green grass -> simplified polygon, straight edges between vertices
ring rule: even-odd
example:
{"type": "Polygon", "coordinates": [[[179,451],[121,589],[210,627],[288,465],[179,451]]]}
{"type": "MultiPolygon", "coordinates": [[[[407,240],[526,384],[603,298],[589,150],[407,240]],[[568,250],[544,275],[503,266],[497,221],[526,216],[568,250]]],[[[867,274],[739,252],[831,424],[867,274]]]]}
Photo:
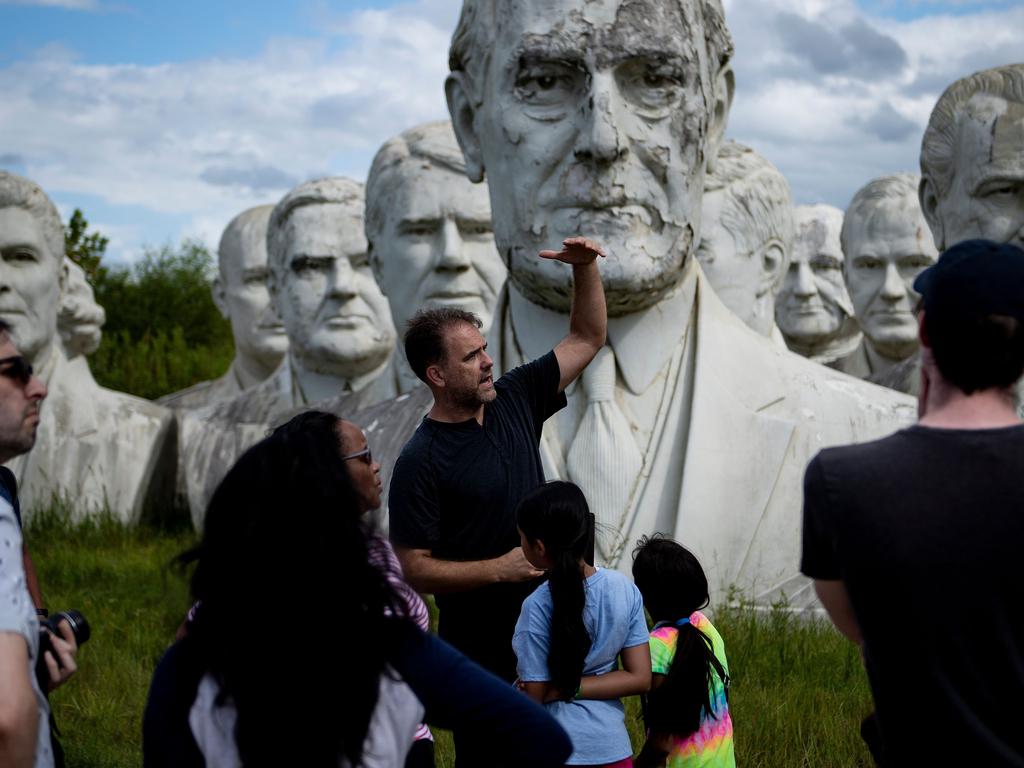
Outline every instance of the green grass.
{"type": "MultiPolygon", "coordinates": [[[[170,559],[195,541],[191,531],[129,530],[111,521],[69,525],[59,513],[35,516],[26,534],[50,610],[77,608],[89,619],[94,635],[79,653],[79,675],[53,695],[52,702],[71,768],[138,766],[141,761],[141,718],[153,666],[171,641],[189,603],[186,583],[166,565],[170,559]]],[[[713,618],[726,643],[732,681],[730,705],[735,726],[737,763],[743,768],[848,767],[872,765],[859,737],[859,720],[872,708],[867,684],[857,651],[825,623],[801,621],[781,610],[765,613],[732,607],[718,612],[713,618]]],[[[627,719],[636,748],[643,738],[637,699],[627,700],[627,719]]],[[[453,753],[449,733],[437,733],[438,766],[452,766],[453,753]]]]}

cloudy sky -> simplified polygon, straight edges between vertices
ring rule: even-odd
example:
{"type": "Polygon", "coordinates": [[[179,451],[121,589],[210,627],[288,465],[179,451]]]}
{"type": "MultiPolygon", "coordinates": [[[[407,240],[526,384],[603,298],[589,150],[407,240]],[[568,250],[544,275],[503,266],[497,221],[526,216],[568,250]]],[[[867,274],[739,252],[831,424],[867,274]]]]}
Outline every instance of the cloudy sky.
{"type": "MultiPolygon", "coordinates": [[[[214,246],[226,221],[246,207],[275,200],[299,180],[324,175],[346,175],[362,180],[379,143],[417,122],[447,117],[443,94],[448,42],[462,0],[321,0],[212,2],[208,0],[0,0],[0,168],[29,176],[46,188],[66,216],[76,205],[111,239],[110,258],[122,261],[136,258],[142,247],[196,236],[214,246]]],[[[826,202],[843,207],[862,182],[883,173],[916,169],[921,134],[936,97],[948,83],[977,69],[1024,60],[1024,0],[726,0],[727,17],[736,42],[737,93],[727,133],[761,151],[788,176],[797,202],[826,202]]]]}

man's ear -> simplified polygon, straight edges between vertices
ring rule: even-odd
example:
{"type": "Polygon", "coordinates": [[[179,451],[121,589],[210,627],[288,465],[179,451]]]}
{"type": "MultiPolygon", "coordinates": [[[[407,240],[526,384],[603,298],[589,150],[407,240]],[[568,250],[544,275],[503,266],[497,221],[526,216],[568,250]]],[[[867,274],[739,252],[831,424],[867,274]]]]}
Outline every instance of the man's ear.
{"type": "Polygon", "coordinates": [[[928,176],[923,176],[919,185],[918,196],[921,209],[932,233],[935,244],[941,253],[946,247],[944,234],[940,215],[938,210],[939,206],[939,198],[933,182],[928,176]]]}
{"type": "Polygon", "coordinates": [[[469,91],[464,72],[453,72],[447,78],[445,84],[446,98],[454,132],[466,163],[466,175],[474,184],[483,181],[485,172],[479,139],[475,124],[476,109],[469,91]]]}
{"type": "Polygon", "coordinates": [[[439,366],[435,364],[428,366],[425,371],[426,378],[428,383],[436,387],[440,388],[445,386],[445,380],[443,372],[439,366]]]}
{"type": "Polygon", "coordinates": [[[759,297],[776,290],[780,286],[787,268],[789,259],[783,244],[778,240],[772,239],[762,248],[759,255],[761,262],[761,275],[758,285],[757,293],[759,297]]]}
{"type": "Polygon", "coordinates": [[[718,150],[723,140],[729,112],[731,107],[735,90],[735,77],[731,63],[727,63],[719,71],[716,77],[715,88],[715,100],[708,126],[707,157],[707,172],[712,173],[714,169],[718,150]]]}
{"type": "Polygon", "coordinates": [[[212,297],[215,305],[221,314],[226,319],[230,319],[227,305],[225,289],[219,273],[215,277],[212,286],[212,297]]]}

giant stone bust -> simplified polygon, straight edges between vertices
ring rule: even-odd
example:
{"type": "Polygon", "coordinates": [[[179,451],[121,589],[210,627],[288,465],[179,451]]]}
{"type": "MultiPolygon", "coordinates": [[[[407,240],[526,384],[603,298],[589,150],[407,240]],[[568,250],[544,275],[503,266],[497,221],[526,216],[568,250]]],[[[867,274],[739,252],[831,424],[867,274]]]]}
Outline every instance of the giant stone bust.
{"type": "Polygon", "coordinates": [[[230,321],[235,351],[235,357],[225,374],[217,379],[200,383],[159,399],[160,403],[173,408],[196,408],[233,397],[267,379],[279,365],[287,349],[287,338],[282,324],[271,305],[267,283],[268,273],[266,243],[268,225],[273,206],[267,205],[248,209],[232,219],[223,233],[218,248],[218,271],[212,286],[213,299],[221,314],[230,321]]]}
{"type": "Polygon", "coordinates": [[[913,289],[913,281],[920,272],[935,262],[938,254],[918,202],[919,177],[909,174],[897,174],[872,180],[855,194],[845,213],[841,234],[846,285],[863,335],[862,343],[853,354],[843,361],[842,370],[855,376],[876,381],[889,379],[893,371],[918,350],[918,326],[915,312],[918,296],[913,289]]]}
{"type": "MultiPolygon", "coordinates": [[[[494,245],[489,197],[486,185],[473,185],[465,176],[465,163],[448,120],[424,124],[407,130],[384,143],[373,160],[366,185],[366,229],[371,263],[382,291],[389,299],[394,326],[401,330],[417,309],[450,306],[472,311],[483,321],[483,333],[489,332],[495,307],[506,277],[506,269],[494,245]]],[[[400,389],[405,392],[420,383],[406,362],[401,345],[394,351],[400,389]]]]}
{"type": "Polygon", "coordinates": [[[293,189],[274,207],[267,230],[268,283],[272,306],[283,323],[288,339],[288,352],[275,372],[264,382],[231,399],[183,414],[181,421],[184,478],[192,519],[198,528],[208,502],[219,481],[242,452],[295,410],[329,399],[346,413],[392,397],[397,393],[390,361],[396,338],[387,301],[378,288],[369,265],[363,219],[363,185],[349,179],[337,177],[306,182],[293,189]]]}
{"type": "Polygon", "coordinates": [[[64,260],[64,229],[57,210],[42,190],[31,181],[0,171],[0,250],[3,272],[0,282],[0,316],[11,325],[16,346],[34,367],[48,387],[34,449],[8,463],[17,478],[22,506],[29,515],[59,499],[68,504],[76,516],[96,515],[107,510],[124,522],[136,522],[144,511],[167,501],[173,481],[174,464],[173,421],[169,411],[147,401],[97,386],[83,356],[98,343],[103,317],[79,271],[64,260]]]}
{"type": "Polygon", "coordinates": [[[833,364],[851,354],[861,341],[853,307],[843,277],[843,254],[840,237],[843,219],[843,212],[831,206],[819,204],[795,207],[795,238],[789,267],[776,300],[776,318],[788,347],[795,352],[822,364],[833,364]]]}
{"type": "Polygon", "coordinates": [[[702,208],[703,235],[696,255],[704,272],[722,303],[758,333],[784,343],[775,322],[775,295],[787,270],[793,239],[793,208],[788,183],[776,168],[752,149],[733,141],[726,141],[720,148],[711,172],[706,179],[702,208]]]}
{"type": "MultiPolygon", "coordinates": [[[[806,580],[797,574],[801,482],[806,461],[823,445],[878,435],[913,417],[912,401],[803,360],[749,329],[716,298],[694,257],[701,234],[701,206],[706,172],[719,147],[732,95],[731,46],[720,3],[710,0],[466,0],[452,43],[447,91],[449,109],[471,181],[488,177],[497,246],[511,269],[506,300],[497,309],[490,337],[496,365],[503,370],[548,352],[567,332],[571,273],[565,265],[538,260],[536,252],[577,233],[597,238],[610,254],[600,265],[609,307],[608,346],[567,392],[568,406],[546,422],[540,446],[546,475],[579,482],[599,522],[597,554],[601,563],[629,570],[629,552],[638,535],[662,530],[689,544],[707,568],[717,595],[733,583],[760,603],[786,596],[799,605],[813,600],[806,580]]],[[[395,444],[390,425],[415,422],[397,402],[374,424],[375,415],[357,416],[375,446],[395,444]]]]}
{"type": "Polygon", "coordinates": [[[978,72],[957,81],[947,88],[934,107],[922,141],[920,160],[921,172],[920,203],[939,250],[943,251],[961,241],[974,238],[983,238],[1024,247],[1024,62],[978,72]]]}

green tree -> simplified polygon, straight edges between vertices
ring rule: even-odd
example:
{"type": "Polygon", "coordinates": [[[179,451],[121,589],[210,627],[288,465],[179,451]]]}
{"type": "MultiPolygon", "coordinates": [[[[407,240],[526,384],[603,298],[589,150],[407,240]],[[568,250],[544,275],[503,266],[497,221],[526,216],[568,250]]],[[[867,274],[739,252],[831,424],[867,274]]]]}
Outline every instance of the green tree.
{"type": "Polygon", "coordinates": [[[214,305],[211,294],[212,254],[198,241],[186,240],[176,247],[147,248],[140,259],[129,267],[100,268],[94,285],[95,299],[108,313],[101,344],[90,361],[94,376],[104,386],[152,399],[201,381],[219,376],[226,370],[234,354],[230,325],[214,305]]]}
{"type": "Polygon", "coordinates": [[[89,283],[95,287],[100,274],[102,258],[105,254],[109,239],[96,231],[88,232],[89,224],[81,210],[76,207],[65,228],[65,252],[68,257],[82,268],[89,283]]]}

